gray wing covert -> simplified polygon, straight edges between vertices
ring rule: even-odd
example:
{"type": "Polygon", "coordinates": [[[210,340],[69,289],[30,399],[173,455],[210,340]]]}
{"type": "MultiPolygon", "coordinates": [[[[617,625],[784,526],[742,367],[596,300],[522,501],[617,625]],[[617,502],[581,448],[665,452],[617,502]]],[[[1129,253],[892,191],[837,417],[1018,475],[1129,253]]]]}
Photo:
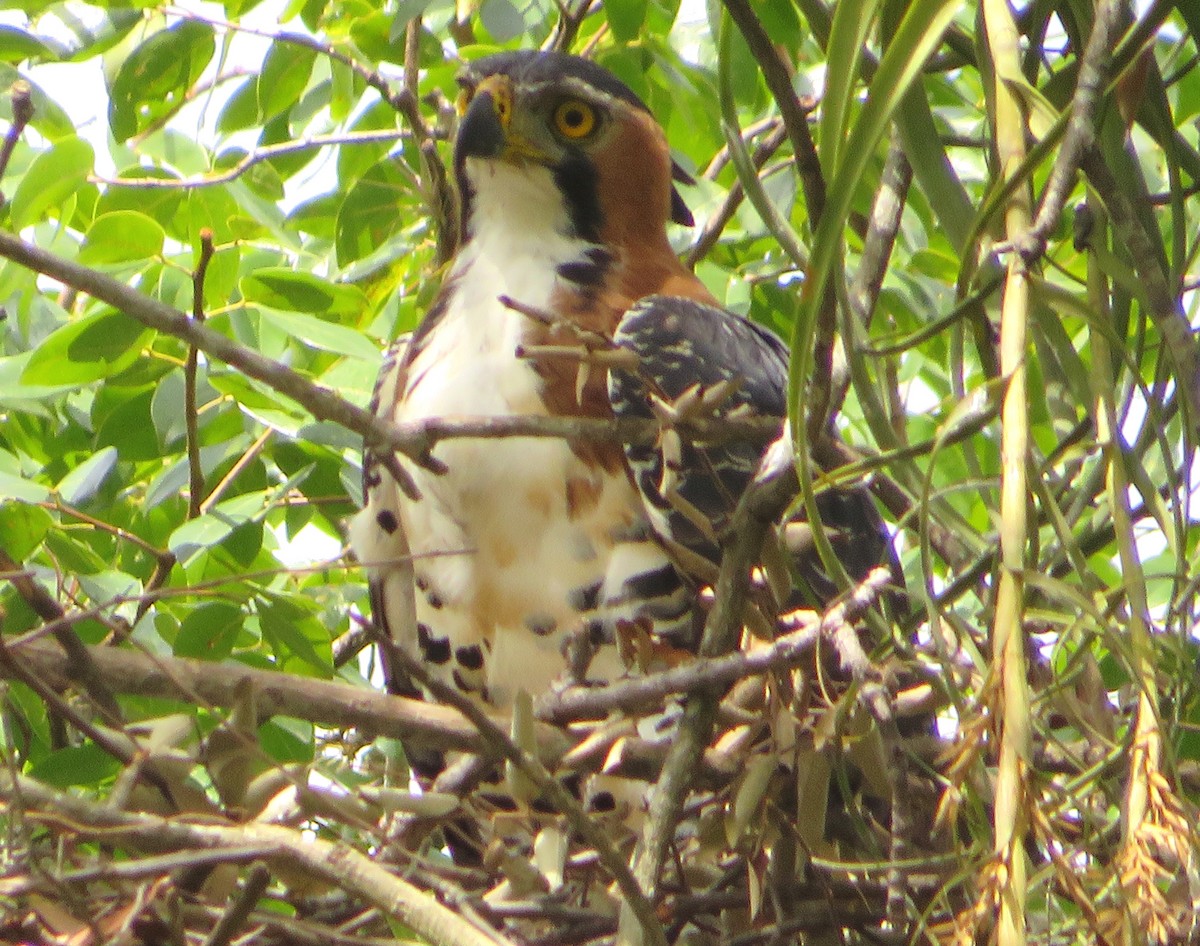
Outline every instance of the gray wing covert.
{"type": "MultiPolygon", "coordinates": [[[[640,301],[623,316],[613,340],[638,355],[639,370],[612,369],[609,378],[609,397],[616,417],[653,418],[652,396],[669,405],[695,386],[707,391],[723,383],[735,386],[713,414],[717,417],[736,415],[783,417],[786,413],[788,347],[770,330],[721,308],[679,297],[651,296],[640,301]]],[[[736,503],[753,478],[764,454],[763,445],[740,439],[718,444],[697,444],[680,440],[668,430],[658,443],[626,445],[626,457],[650,517],[660,537],[716,564],[720,557],[718,538],[729,525],[736,503]]],[[[866,489],[855,487],[823,490],[817,498],[825,532],[852,580],[861,580],[873,567],[893,560],[888,534],[866,489]]],[[[794,562],[814,604],[823,606],[839,593],[838,585],[825,571],[812,547],[797,551],[794,562]]]]}

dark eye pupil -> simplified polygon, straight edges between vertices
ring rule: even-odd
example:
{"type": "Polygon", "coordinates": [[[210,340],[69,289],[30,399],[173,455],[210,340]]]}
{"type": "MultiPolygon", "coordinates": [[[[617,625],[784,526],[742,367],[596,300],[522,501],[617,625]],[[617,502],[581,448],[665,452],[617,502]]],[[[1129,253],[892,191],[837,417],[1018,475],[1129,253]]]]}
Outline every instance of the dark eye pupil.
{"type": "Polygon", "coordinates": [[[570,109],[564,113],[564,123],[573,128],[576,128],[583,124],[585,119],[582,111],[575,109],[570,109]]]}

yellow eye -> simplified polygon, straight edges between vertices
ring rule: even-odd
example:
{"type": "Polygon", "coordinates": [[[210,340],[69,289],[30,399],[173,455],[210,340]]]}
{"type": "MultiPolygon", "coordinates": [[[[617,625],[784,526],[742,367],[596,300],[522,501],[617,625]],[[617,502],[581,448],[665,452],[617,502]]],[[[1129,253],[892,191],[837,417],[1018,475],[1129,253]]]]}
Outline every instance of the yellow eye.
{"type": "Polygon", "coordinates": [[[590,134],[596,126],[596,115],[592,106],[585,102],[575,99],[569,99],[558,105],[555,110],[553,115],[555,127],[559,134],[570,139],[580,139],[590,134]]]}

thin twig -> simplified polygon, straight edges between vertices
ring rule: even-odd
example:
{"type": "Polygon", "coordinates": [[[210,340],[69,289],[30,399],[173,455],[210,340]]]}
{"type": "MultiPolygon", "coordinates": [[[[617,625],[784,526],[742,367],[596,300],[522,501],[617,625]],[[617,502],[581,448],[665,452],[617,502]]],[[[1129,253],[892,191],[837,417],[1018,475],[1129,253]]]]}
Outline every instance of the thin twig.
{"type": "Polygon", "coordinates": [[[120,726],[124,719],[115,698],[92,659],[92,651],[84,645],[72,625],[62,620],[65,615],[63,608],[1,548],[0,551],[0,572],[8,573],[8,579],[21,597],[39,617],[53,625],[53,635],[70,660],[67,677],[79,683],[112,725],[120,726]]]}
{"type": "Polygon", "coordinates": [[[271,873],[265,864],[260,861],[252,865],[242,888],[226,907],[225,911],[209,933],[204,942],[204,946],[227,946],[241,930],[262,895],[271,881],[271,873]]]}
{"type": "Polygon", "coordinates": [[[384,100],[407,120],[417,140],[422,143],[431,134],[420,113],[418,100],[404,89],[397,93],[378,70],[369,67],[315,37],[299,33],[260,29],[196,13],[184,7],[172,6],[166,10],[170,15],[222,29],[228,32],[240,32],[264,37],[276,42],[300,46],[314,51],[348,67],[369,86],[377,91],[384,100]]]}
{"type": "Polygon", "coordinates": [[[1078,65],[1078,72],[1075,90],[1071,100],[1071,115],[1054,166],[1046,184],[1036,218],[1030,228],[1012,239],[1012,246],[1031,265],[1045,250],[1047,239],[1057,226],[1083,156],[1094,146],[1096,138],[1096,110],[1108,81],[1114,43],[1113,38],[1126,8],[1124,0],[1102,0],[1097,7],[1091,34],[1078,65]]]}
{"type": "Polygon", "coordinates": [[[28,820],[111,842],[120,839],[140,850],[155,851],[195,848],[208,850],[262,845],[266,862],[280,864],[329,882],[376,906],[430,941],[451,946],[496,946],[505,942],[492,932],[476,928],[422,890],[391,873],[351,847],[280,826],[261,824],[236,826],[220,824],[195,824],[181,819],[122,812],[111,807],[57,792],[30,778],[0,770],[0,798],[10,805],[19,806],[28,820]]]}
{"type": "MultiPolygon", "coordinates": [[[[870,218],[858,267],[847,289],[848,310],[864,333],[868,333],[895,242],[913,173],[900,140],[897,136],[891,141],[870,218]]],[[[840,364],[835,362],[829,412],[836,414],[840,409],[850,385],[850,371],[845,361],[858,356],[858,350],[843,351],[840,364]]],[[[857,336],[857,331],[843,332],[844,344],[849,347],[857,336]]]]}
{"type": "Polygon", "coordinates": [[[791,73],[748,2],[744,0],[723,0],[725,7],[744,38],[777,105],[793,149],[797,170],[802,184],[812,230],[820,218],[825,204],[825,183],[816,149],[808,125],[808,115],[812,109],[812,103],[802,103],[793,88],[791,73]]]}
{"type": "Polygon", "coordinates": [[[31,86],[25,80],[17,79],[10,88],[10,95],[12,115],[12,122],[0,146],[0,179],[4,175],[16,145],[34,114],[31,86]]]}
{"type": "Polygon", "coordinates": [[[88,178],[89,182],[114,187],[127,187],[143,189],[192,189],[224,184],[237,179],[258,164],[283,156],[326,147],[375,143],[392,143],[403,139],[409,133],[399,130],[348,132],[340,134],[318,135],[303,139],[259,147],[224,171],[193,175],[181,178],[163,177],[145,177],[111,178],[93,175],[88,178]]]}
{"type": "MultiPolygon", "coordinates": [[[[711,215],[689,250],[685,262],[691,270],[704,258],[716,243],[743,201],[745,193],[740,180],[735,180],[720,207],[711,215]]],[[[787,135],[786,127],[779,125],[771,130],[757,145],[751,157],[754,167],[759,170],[778,149],[787,135]]],[[[743,138],[752,138],[752,131],[747,128],[743,138]]],[[[728,158],[727,146],[722,152],[728,158]]]]}
{"type": "MultiPolygon", "coordinates": [[[[199,423],[196,390],[199,352],[195,345],[190,345],[184,368],[184,412],[186,431],[186,447],[189,475],[189,504],[188,519],[194,519],[200,516],[205,487],[204,476],[200,460],[199,423]]],[[[214,253],[212,230],[208,228],[202,228],[199,233],[200,244],[198,261],[192,276],[193,300],[192,320],[199,326],[205,321],[204,297],[204,283],[208,265],[214,253]]]]}
{"type": "MultiPolygon", "coordinates": [[[[546,695],[536,707],[536,715],[544,721],[563,724],[583,719],[598,719],[617,709],[628,712],[640,707],[658,705],[671,696],[724,689],[739,680],[797,667],[822,639],[832,640],[839,631],[855,622],[892,582],[888,569],[878,568],[872,571],[843,602],[833,606],[822,615],[812,612],[796,620],[796,629],[779,637],[768,647],[700,659],[671,669],[594,688],[581,687],[546,695]]],[[[852,659],[854,671],[861,673],[862,660],[852,659]]]]}
{"type": "Polygon", "coordinates": [[[518,768],[534,785],[542,797],[549,801],[596,854],[614,880],[624,899],[624,903],[636,918],[645,941],[652,946],[667,946],[663,930],[648,899],[629,868],[599,824],[587,815],[576,798],[535,758],[519,746],[471,697],[430,674],[424,664],[398,648],[396,653],[405,673],[439,702],[453,707],[476,727],[491,752],[498,753],[518,768]]]}
{"type": "MultiPolygon", "coordinates": [[[[705,659],[723,656],[736,648],[741,632],[744,608],[748,599],[750,569],[759,558],[765,536],[796,493],[795,477],[783,472],[767,479],[756,479],[739,500],[730,525],[731,544],[724,550],[714,594],[715,603],[707,618],[699,652],[705,659]]],[[[721,689],[709,687],[694,691],[688,701],[675,738],[670,747],[661,774],[652,791],[646,823],[634,860],[634,874],[640,886],[652,896],[659,882],[669,844],[699,764],[710,741],[721,689]]],[[[627,916],[622,915],[622,928],[628,931],[627,916]]]]}
{"type": "Polygon", "coordinates": [[[213,488],[200,505],[200,514],[208,514],[220,501],[225,492],[236,480],[260,455],[270,441],[274,436],[275,432],[273,428],[265,428],[242,454],[225,475],[213,488]]]}

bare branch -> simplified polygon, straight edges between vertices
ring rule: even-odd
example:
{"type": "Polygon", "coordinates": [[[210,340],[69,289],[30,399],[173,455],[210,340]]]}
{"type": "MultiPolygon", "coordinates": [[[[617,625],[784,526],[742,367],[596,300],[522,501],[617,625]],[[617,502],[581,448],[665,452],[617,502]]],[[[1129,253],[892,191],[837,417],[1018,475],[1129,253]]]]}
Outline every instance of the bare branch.
{"type": "MultiPolygon", "coordinates": [[[[658,705],[673,695],[722,690],[738,680],[798,666],[822,639],[844,641],[841,632],[865,612],[891,582],[891,573],[881,568],[873,570],[845,601],[832,607],[823,615],[812,612],[801,612],[791,618],[796,629],[777,638],[770,646],[750,651],[739,650],[723,655],[696,660],[671,669],[594,688],[577,688],[547,695],[537,706],[538,718],[562,725],[576,720],[602,718],[618,708],[627,712],[658,705]]],[[[861,646],[855,641],[851,655],[854,672],[863,672],[861,646]]]]}
{"type": "MultiPolygon", "coordinates": [[[[106,302],[149,327],[174,336],[296,401],[318,419],[332,421],[363,436],[367,445],[395,450],[436,471],[441,467],[429,454],[439,440],[454,437],[496,437],[525,436],[636,443],[653,442],[660,430],[656,422],[633,419],[619,421],[579,417],[494,417],[452,422],[432,421],[398,427],[343,399],[282,364],[265,357],[196,322],[183,313],[97,271],[56,256],[0,230],[0,255],[106,302]]],[[[765,443],[778,436],[780,420],[775,418],[709,419],[688,422],[682,429],[696,442],[719,442],[731,439],[749,439],[765,443]]]]}
{"type": "Polygon", "coordinates": [[[0,548],[0,572],[7,573],[8,579],[32,610],[53,627],[53,635],[69,659],[66,676],[79,683],[113,725],[119,725],[123,718],[120,709],[109,688],[92,659],[90,649],[85,646],[72,626],[61,619],[66,615],[60,604],[51,596],[4,551],[0,548]]]}
{"type": "MultiPolygon", "coordinates": [[[[699,651],[702,658],[721,657],[736,648],[743,624],[743,615],[748,598],[750,570],[760,555],[765,536],[795,494],[796,482],[790,466],[768,478],[757,478],[739,500],[728,531],[733,540],[723,552],[718,579],[714,591],[714,607],[709,613],[699,651]]],[[[656,890],[669,846],[694,777],[712,737],[721,690],[711,686],[692,691],[659,778],[652,791],[647,819],[634,861],[634,874],[641,887],[652,894],[656,890]]],[[[622,915],[623,927],[630,917],[622,915]]]]}
{"type": "Polygon", "coordinates": [[[792,147],[803,188],[812,230],[823,212],[825,201],[825,183],[816,149],[808,125],[808,115],[812,108],[812,103],[802,103],[793,88],[791,71],[774,46],[747,0],[724,0],[724,5],[746,41],[752,54],[762,70],[764,79],[778,107],[792,147]]]}
{"type": "Polygon", "coordinates": [[[1091,34],[1079,62],[1075,92],[1071,100],[1071,115],[1054,166],[1048,179],[1035,220],[1027,230],[1012,239],[1012,246],[1031,265],[1045,250],[1047,238],[1057,226],[1083,156],[1094,146],[1096,138],[1096,113],[1101,95],[1108,81],[1115,35],[1127,5],[1121,0],[1102,0],[1097,7],[1091,34]]]}
{"type": "MultiPolygon", "coordinates": [[[[453,709],[391,695],[337,681],[327,681],[251,668],[234,663],[219,664],[220,672],[213,672],[217,664],[198,660],[152,656],[128,649],[85,647],[86,654],[102,680],[114,692],[187,701],[206,706],[231,706],[241,693],[253,693],[259,717],[279,715],[303,719],[336,728],[358,728],[367,733],[394,736],[416,745],[485,754],[487,749],[476,728],[453,709]]],[[[10,652],[21,659],[29,670],[47,681],[69,677],[74,659],[55,646],[35,641],[9,645],[10,652]]],[[[538,744],[551,760],[561,755],[570,744],[566,735],[552,726],[542,726],[537,729],[538,744]]]]}
{"type": "Polygon", "coordinates": [[[231,825],[190,823],[182,819],[129,813],[55,791],[30,778],[3,771],[0,775],[0,799],[22,808],[26,818],[87,836],[102,837],[109,843],[121,839],[139,849],[154,852],[192,848],[208,850],[257,846],[263,850],[263,860],[305,872],[335,885],[372,904],[432,942],[455,946],[500,946],[505,940],[470,924],[422,890],[396,876],[345,844],[331,842],[290,828],[265,824],[231,825]]]}

